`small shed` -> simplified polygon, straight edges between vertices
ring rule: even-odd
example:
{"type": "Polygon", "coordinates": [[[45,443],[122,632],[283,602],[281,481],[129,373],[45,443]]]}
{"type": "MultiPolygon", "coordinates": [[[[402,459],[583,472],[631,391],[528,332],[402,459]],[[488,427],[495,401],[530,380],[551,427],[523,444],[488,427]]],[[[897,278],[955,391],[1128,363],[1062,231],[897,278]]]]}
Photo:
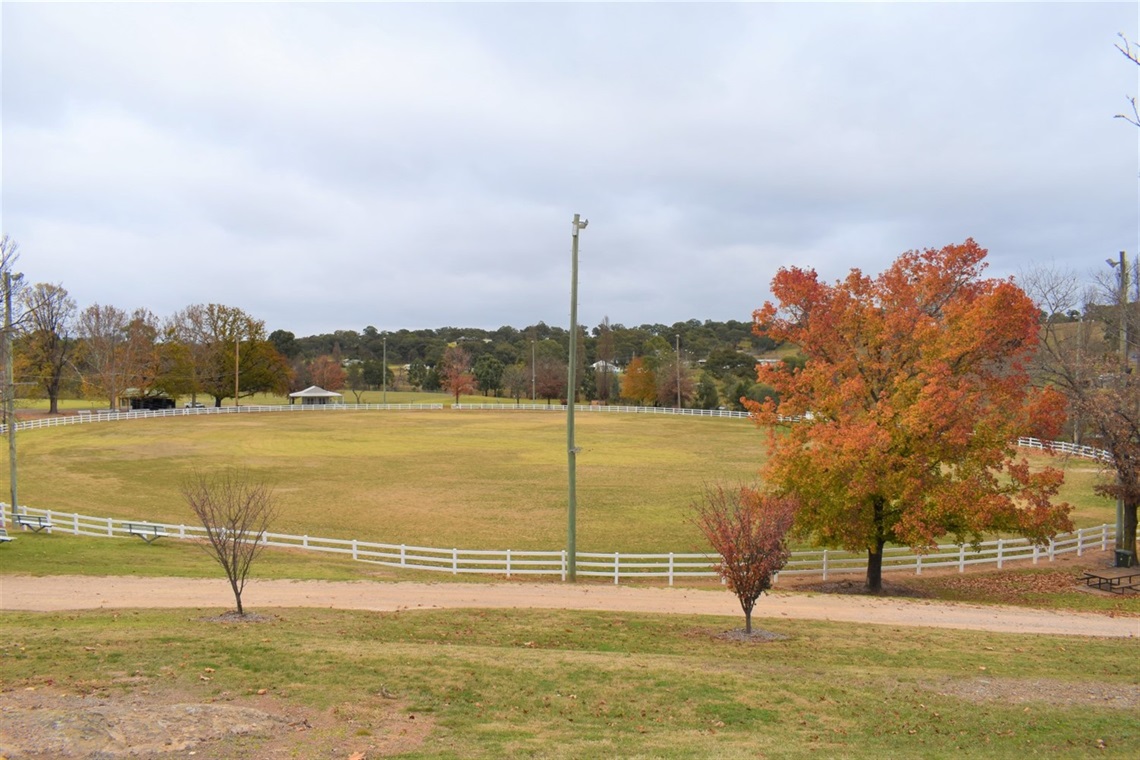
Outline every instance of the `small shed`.
{"type": "Polygon", "coordinates": [[[303,390],[289,394],[290,404],[295,404],[299,400],[302,405],[313,405],[320,404],[335,403],[342,398],[342,394],[333,391],[329,391],[314,385],[303,390]]]}

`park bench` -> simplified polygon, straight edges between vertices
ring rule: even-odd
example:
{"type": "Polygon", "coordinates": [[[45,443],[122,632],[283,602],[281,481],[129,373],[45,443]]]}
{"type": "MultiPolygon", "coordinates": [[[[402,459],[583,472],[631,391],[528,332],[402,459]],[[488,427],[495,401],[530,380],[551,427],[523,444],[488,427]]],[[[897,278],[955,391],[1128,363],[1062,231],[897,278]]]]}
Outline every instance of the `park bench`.
{"type": "Polygon", "coordinates": [[[30,529],[34,532],[39,532],[45,529],[51,533],[52,524],[48,518],[44,516],[23,514],[15,514],[14,521],[25,529],[30,529]]]}
{"type": "Polygon", "coordinates": [[[1087,586],[1114,593],[1123,594],[1127,591],[1134,592],[1140,592],[1140,572],[1113,574],[1105,574],[1089,572],[1085,572],[1083,579],[1087,586]]]}
{"type": "Polygon", "coordinates": [[[15,539],[13,537],[9,536],[6,527],[0,527],[0,542],[9,542],[15,539]]]}
{"type": "Polygon", "coordinates": [[[128,533],[142,538],[148,544],[160,538],[169,536],[162,526],[143,523],[127,523],[125,527],[128,533]]]}

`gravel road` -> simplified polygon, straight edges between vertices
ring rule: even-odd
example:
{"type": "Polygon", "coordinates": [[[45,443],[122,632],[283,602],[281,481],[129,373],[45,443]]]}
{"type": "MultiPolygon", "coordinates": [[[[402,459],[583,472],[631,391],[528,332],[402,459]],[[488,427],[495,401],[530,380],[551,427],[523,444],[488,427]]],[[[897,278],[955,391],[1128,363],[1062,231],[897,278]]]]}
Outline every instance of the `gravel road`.
{"type": "MultiPolygon", "coordinates": [[[[331,582],[315,581],[250,580],[242,597],[247,610],[284,607],[313,607],[383,611],[455,608],[542,608],[735,616],[742,615],[736,599],[730,592],[671,588],[641,588],[586,584],[577,585],[510,583],[331,582]]],[[[799,592],[779,592],[764,596],[757,604],[753,620],[762,626],[764,618],[785,618],[1026,633],[1123,638],[1140,638],[1140,618],[1012,607],[799,592]]],[[[109,608],[233,608],[233,598],[224,579],[202,579],[72,576],[41,577],[2,575],[0,579],[0,610],[49,611],[109,608]]]]}

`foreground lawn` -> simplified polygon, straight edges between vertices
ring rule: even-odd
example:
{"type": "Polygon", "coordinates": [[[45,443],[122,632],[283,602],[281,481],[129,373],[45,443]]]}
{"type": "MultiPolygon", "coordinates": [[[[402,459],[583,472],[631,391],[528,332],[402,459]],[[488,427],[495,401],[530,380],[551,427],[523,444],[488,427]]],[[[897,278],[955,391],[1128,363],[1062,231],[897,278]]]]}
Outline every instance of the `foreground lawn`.
{"type": "Polygon", "coordinates": [[[307,609],[281,611],[257,623],[219,623],[216,610],[86,612],[59,614],[1,613],[5,635],[0,647],[0,679],[4,693],[96,695],[101,703],[132,700],[231,703],[273,712],[292,711],[290,727],[274,738],[245,737],[198,749],[198,757],[257,757],[268,741],[298,757],[370,755],[399,738],[400,756],[409,757],[957,757],[1135,757],[1140,745],[1140,695],[1134,666],[1140,647],[1135,640],[1091,640],[765,620],[760,625],[785,638],[764,643],[726,640],[719,635],[739,620],[573,612],[469,611],[366,613],[307,609]]]}

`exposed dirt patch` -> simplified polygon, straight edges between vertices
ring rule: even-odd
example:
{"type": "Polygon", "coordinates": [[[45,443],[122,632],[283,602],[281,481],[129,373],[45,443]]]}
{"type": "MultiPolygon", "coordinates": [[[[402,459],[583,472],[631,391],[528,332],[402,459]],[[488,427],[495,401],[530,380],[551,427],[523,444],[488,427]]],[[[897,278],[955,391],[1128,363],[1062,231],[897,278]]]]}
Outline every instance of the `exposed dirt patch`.
{"type": "Polygon", "coordinates": [[[765,643],[773,641],[784,640],[788,638],[787,636],[782,634],[764,630],[756,629],[749,633],[742,629],[735,629],[718,634],[715,638],[726,641],[749,643],[765,643]]]}
{"type": "Polygon", "coordinates": [[[1130,711],[1134,714],[1140,710],[1140,685],[1105,684],[1094,682],[1075,683],[1044,679],[977,678],[965,680],[959,679],[945,679],[926,686],[942,695],[950,695],[978,703],[997,701],[1013,704],[1043,703],[1049,705],[1103,707],[1130,711]]]}
{"type": "Polygon", "coordinates": [[[321,713],[283,702],[268,695],[233,698],[228,696],[206,703],[172,691],[156,695],[141,687],[126,695],[77,695],[46,687],[0,692],[0,756],[14,760],[149,758],[160,759],[175,753],[191,753],[205,760],[240,760],[244,758],[302,757],[373,758],[408,752],[420,746],[431,729],[432,720],[408,711],[404,702],[379,695],[364,695],[359,701],[321,713]]]}
{"type": "Polygon", "coordinates": [[[220,615],[200,618],[207,622],[214,622],[230,624],[252,624],[266,622],[271,622],[277,619],[277,616],[267,616],[256,613],[248,612],[240,614],[234,610],[230,610],[220,615]]]}

